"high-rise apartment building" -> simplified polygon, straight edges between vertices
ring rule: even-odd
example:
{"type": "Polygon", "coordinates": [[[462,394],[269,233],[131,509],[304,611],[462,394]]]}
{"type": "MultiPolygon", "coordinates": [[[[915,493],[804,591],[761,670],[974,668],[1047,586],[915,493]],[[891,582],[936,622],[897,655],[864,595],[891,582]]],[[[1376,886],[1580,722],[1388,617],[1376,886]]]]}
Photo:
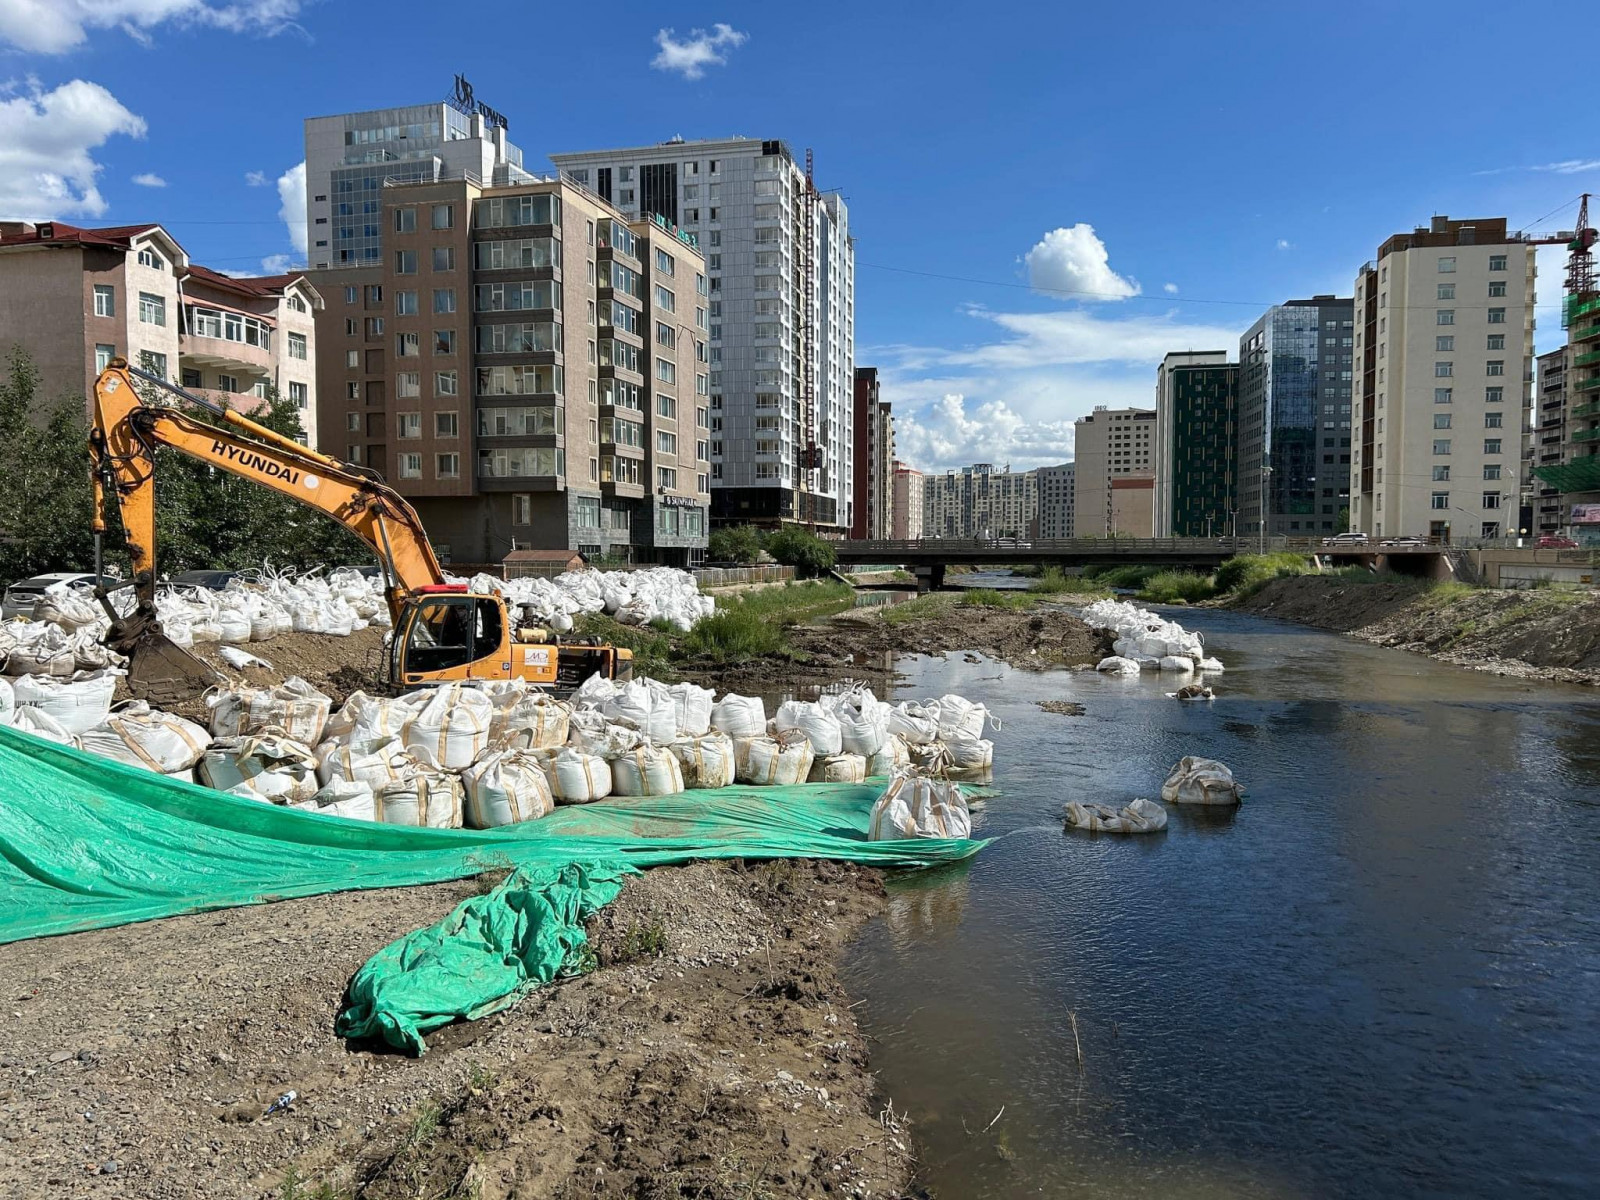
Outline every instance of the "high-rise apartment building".
{"type": "Polygon", "coordinates": [[[1074,537],[1153,536],[1154,520],[1155,457],[1157,414],[1153,409],[1112,409],[1097,405],[1092,413],[1075,422],[1074,501],[1074,537]]]}
{"type": "Polygon", "coordinates": [[[1355,349],[1361,375],[1356,397],[1359,434],[1352,456],[1351,528],[1377,536],[1411,534],[1445,538],[1499,537],[1516,531],[1522,431],[1533,378],[1534,247],[1496,218],[1463,221],[1438,216],[1427,226],[1389,238],[1357,275],[1355,349]]]}
{"type": "Polygon", "coordinates": [[[892,528],[889,536],[896,540],[917,540],[923,536],[924,495],[924,474],[903,462],[896,461],[893,465],[893,487],[892,528]]]}
{"type": "Polygon", "coordinates": [[[1535,430],[1535,533],[1549,533],[1558,528],[1583,537],[1585,544],[1600,542],[1600,292],[1567,293],[1564,303],[1564,317],[1567,327],[1567,345],[1560,351],[1540,357],[1539,424],[1535,430]],[[1557,410],[1564,414],[1559,444],[1554,439],[1557,426],[1547,423],[1557,410]],[[1553,462],[1551,456],[1558,450],[1560,456],[1553,462]],[[1560,397],[1559,411],[1553,402],[1560,397]]]}
{"type": "Polygon", "coordinates": [[[854,430],[854,514],[850,534],[852,538],[884,539],[890,537],[894,524],[893,470],[895,462],[894,423],[890,404],[881,401],[877,368],[862,367],[855,370],[853,410],[854,430]]]}
{"type": "Polygon", "coordinates": [[[125,357],[135,366],[246,412],[260,405],[272,389],[294,405],[313,445],[318,423],[316,316],[323,300],[304,274],[234,278],[191,262],[183,247],[157,223],[90,230],[56,222],[0,222],[0,355],[20,344],[39,368],[44,396],[91,395],[96,377],[115,355],[125,357]]]}
{"type": "Polygon", "coordinates": [[[1036,473],[1039,511],[1037,536],[1042,539],[1060,539],[1074,537],[1074,499],[1075,463],[1066,463],[1061,465],[1037,468],[1036,473]]]}
{"type": "Polygon", "coordinates": [[[926,473],[923,477],[923,535],[958,539],[1031,538],[1036,536],[1038,516],[1037,478],[1034,472],[1012,473],[1007,465],[997,471],[991,464],[981,463],[942,473],[926,473]]]}
{"type": "Polygon", "coordinates": [[[1572,405],[1568,388],[1569,368],[1569,347],[1564,346],[1538,356],[1534,402],[1525,434],[1524,461],[1524,480],[1529,494],[1530,528],[1534,535],[1555,535],[1566,522],[1567,510],[1561,491],[1555,484],[1535,473],[1542,467],[1560,466],[1568,460],[1572,447],[1567,435],[1568,411],[1572,405]]]}
{"type": "Polygon", "coordinates": [[[1228,362],[1227,351],[1169,352],[1158,367],[1153,530],[1155,537],[1215,536],[1230,531],[1237,491],[1236,468],[1238,364],[1228,362]]]}
{"type": "Polygon", "coordinates": [[[783,141],[742,138],[694,141],[678,139],[652,146],[550,155],[561,172],[629,214],[658,215],[699,236],[711,282],[710,309],[713,516],[723,523],[802,521],[844,533],[853,525],[855,439],[851,409],[854,384],[854,252],[846,207],[839,195],[810,193],[806,174],[783,141]]]}
{"type": "Polygon", "coordinates": [[[1320,295],[1271,307],[1241,338],[1238,398],[1237,529],[1239,534],[1279,536],[1329,535],[1347,528],[1352,453],[1352,394],[1354,370],[1354,312],[1352,299],[1320,295]]]}

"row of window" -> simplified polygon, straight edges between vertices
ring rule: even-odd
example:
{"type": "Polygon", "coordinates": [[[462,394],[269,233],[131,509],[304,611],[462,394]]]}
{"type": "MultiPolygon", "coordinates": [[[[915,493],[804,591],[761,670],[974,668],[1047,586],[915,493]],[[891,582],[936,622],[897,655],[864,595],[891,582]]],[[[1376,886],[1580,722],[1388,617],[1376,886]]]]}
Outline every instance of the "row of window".
{"type": "MultiPolygon", "coordinates": [[[[1448,509],[1452,507],[1450,500],[1450,493],[1446,491],[1433,491],[1430,497],[1430,507],[1437,510],[1448,509]]],[[[1497,509],[1501,507],[1502,497],[1501,493],[1485,491],[1481,493],[1481,508],[1486,509],[1497,509]]]]}
{"type": "MultiPolygon", "coordinates": [[[[1454,364],[1452,360],[1436,360],[1434,374],[1438,378],[1454,377],[1454,364]]],[[[1492,377],[1503,376],[1505,372],[1505,360],[1489,360],[1485,362],[1484,375],[1492,377]]]]}
{"type": "MultiPolygon", "coordinates": [[[[1455,335],[1437,335],[1436,340],[1436,352],[1453,352],[1455,348],[1455,335]]],[[[1491,334],[1486,336],[1486,350],[1505,350],[1505,334],[1491,334]]],[[[1385,356],[1386,343],[1381,343],[1380,348],[1380,357],[1385,356]]]]}

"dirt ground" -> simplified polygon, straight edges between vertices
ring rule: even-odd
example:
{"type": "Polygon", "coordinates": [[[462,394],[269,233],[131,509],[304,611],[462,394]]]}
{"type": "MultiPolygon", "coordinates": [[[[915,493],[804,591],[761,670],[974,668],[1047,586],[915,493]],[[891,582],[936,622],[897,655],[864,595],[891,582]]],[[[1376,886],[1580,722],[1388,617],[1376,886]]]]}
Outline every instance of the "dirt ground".
{"type": "Polygon", "coordinates": [[[1347,633],[1375,644],[1427,654],[1441,660],[1494,673],[1600,685],[1600,596],[1551,589],[1532,591],[1483,589],[1434,591],[1418,585],[1382,582],[1350,584],[1309,575],[1275,580],[1233,606],[1249,611],[1347,633]]]}
{"type": "Polygon", "coordinates": [[[331,1029],[347,980],[369,955],[397,936],[444,916],[477,882],[319,897],[24,943],[3,949],[7,1020],[0,1032],[0,1195],[86,1197],[497,1198],[851,1196],[902,1196],[909,1174],[909,1135],[874,1096],[864,1045],[831,964],[841,943],[884,903],[877,873],[825,862],[659,868],[635,879],[590,925],[601,968],[535,993],[510,1012],[436,1032],[421,1060],[337,1040],[331,1029]],[[264,1118],[271,1100],[292,1088],[300,1094],[289,1112],[264,1118]]]}

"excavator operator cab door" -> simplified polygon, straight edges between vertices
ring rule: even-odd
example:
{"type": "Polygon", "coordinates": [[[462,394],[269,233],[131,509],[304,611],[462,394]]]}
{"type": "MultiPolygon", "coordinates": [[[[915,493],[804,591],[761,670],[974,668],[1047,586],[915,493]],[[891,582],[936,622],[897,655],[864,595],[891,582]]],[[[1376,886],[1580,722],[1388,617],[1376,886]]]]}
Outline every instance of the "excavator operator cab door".
{"type": "Polygon", "coordinates": [[[406,685],[452,680],[508,678],[512,673],[504,607],[497,598],[466,595],[427,595],[405,608],[393,642],[393,676],[396,682],[406,685]]]}

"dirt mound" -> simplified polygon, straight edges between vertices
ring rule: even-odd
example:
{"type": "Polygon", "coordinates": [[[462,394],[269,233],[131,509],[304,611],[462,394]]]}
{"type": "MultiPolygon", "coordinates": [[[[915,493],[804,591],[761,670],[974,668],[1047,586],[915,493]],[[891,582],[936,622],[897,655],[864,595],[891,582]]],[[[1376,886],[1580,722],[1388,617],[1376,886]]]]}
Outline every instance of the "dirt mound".
{"type": "Polygon", "coordinates": [[[1425,590],[1425,585],[1409,582],[1347,583],[1334,578],[1303,575],[1271,580],[1252,594],[1232,602],[1229,607],[1339,632],[1350,632],[1386,618],[1412,605],[1425,590]]]}

